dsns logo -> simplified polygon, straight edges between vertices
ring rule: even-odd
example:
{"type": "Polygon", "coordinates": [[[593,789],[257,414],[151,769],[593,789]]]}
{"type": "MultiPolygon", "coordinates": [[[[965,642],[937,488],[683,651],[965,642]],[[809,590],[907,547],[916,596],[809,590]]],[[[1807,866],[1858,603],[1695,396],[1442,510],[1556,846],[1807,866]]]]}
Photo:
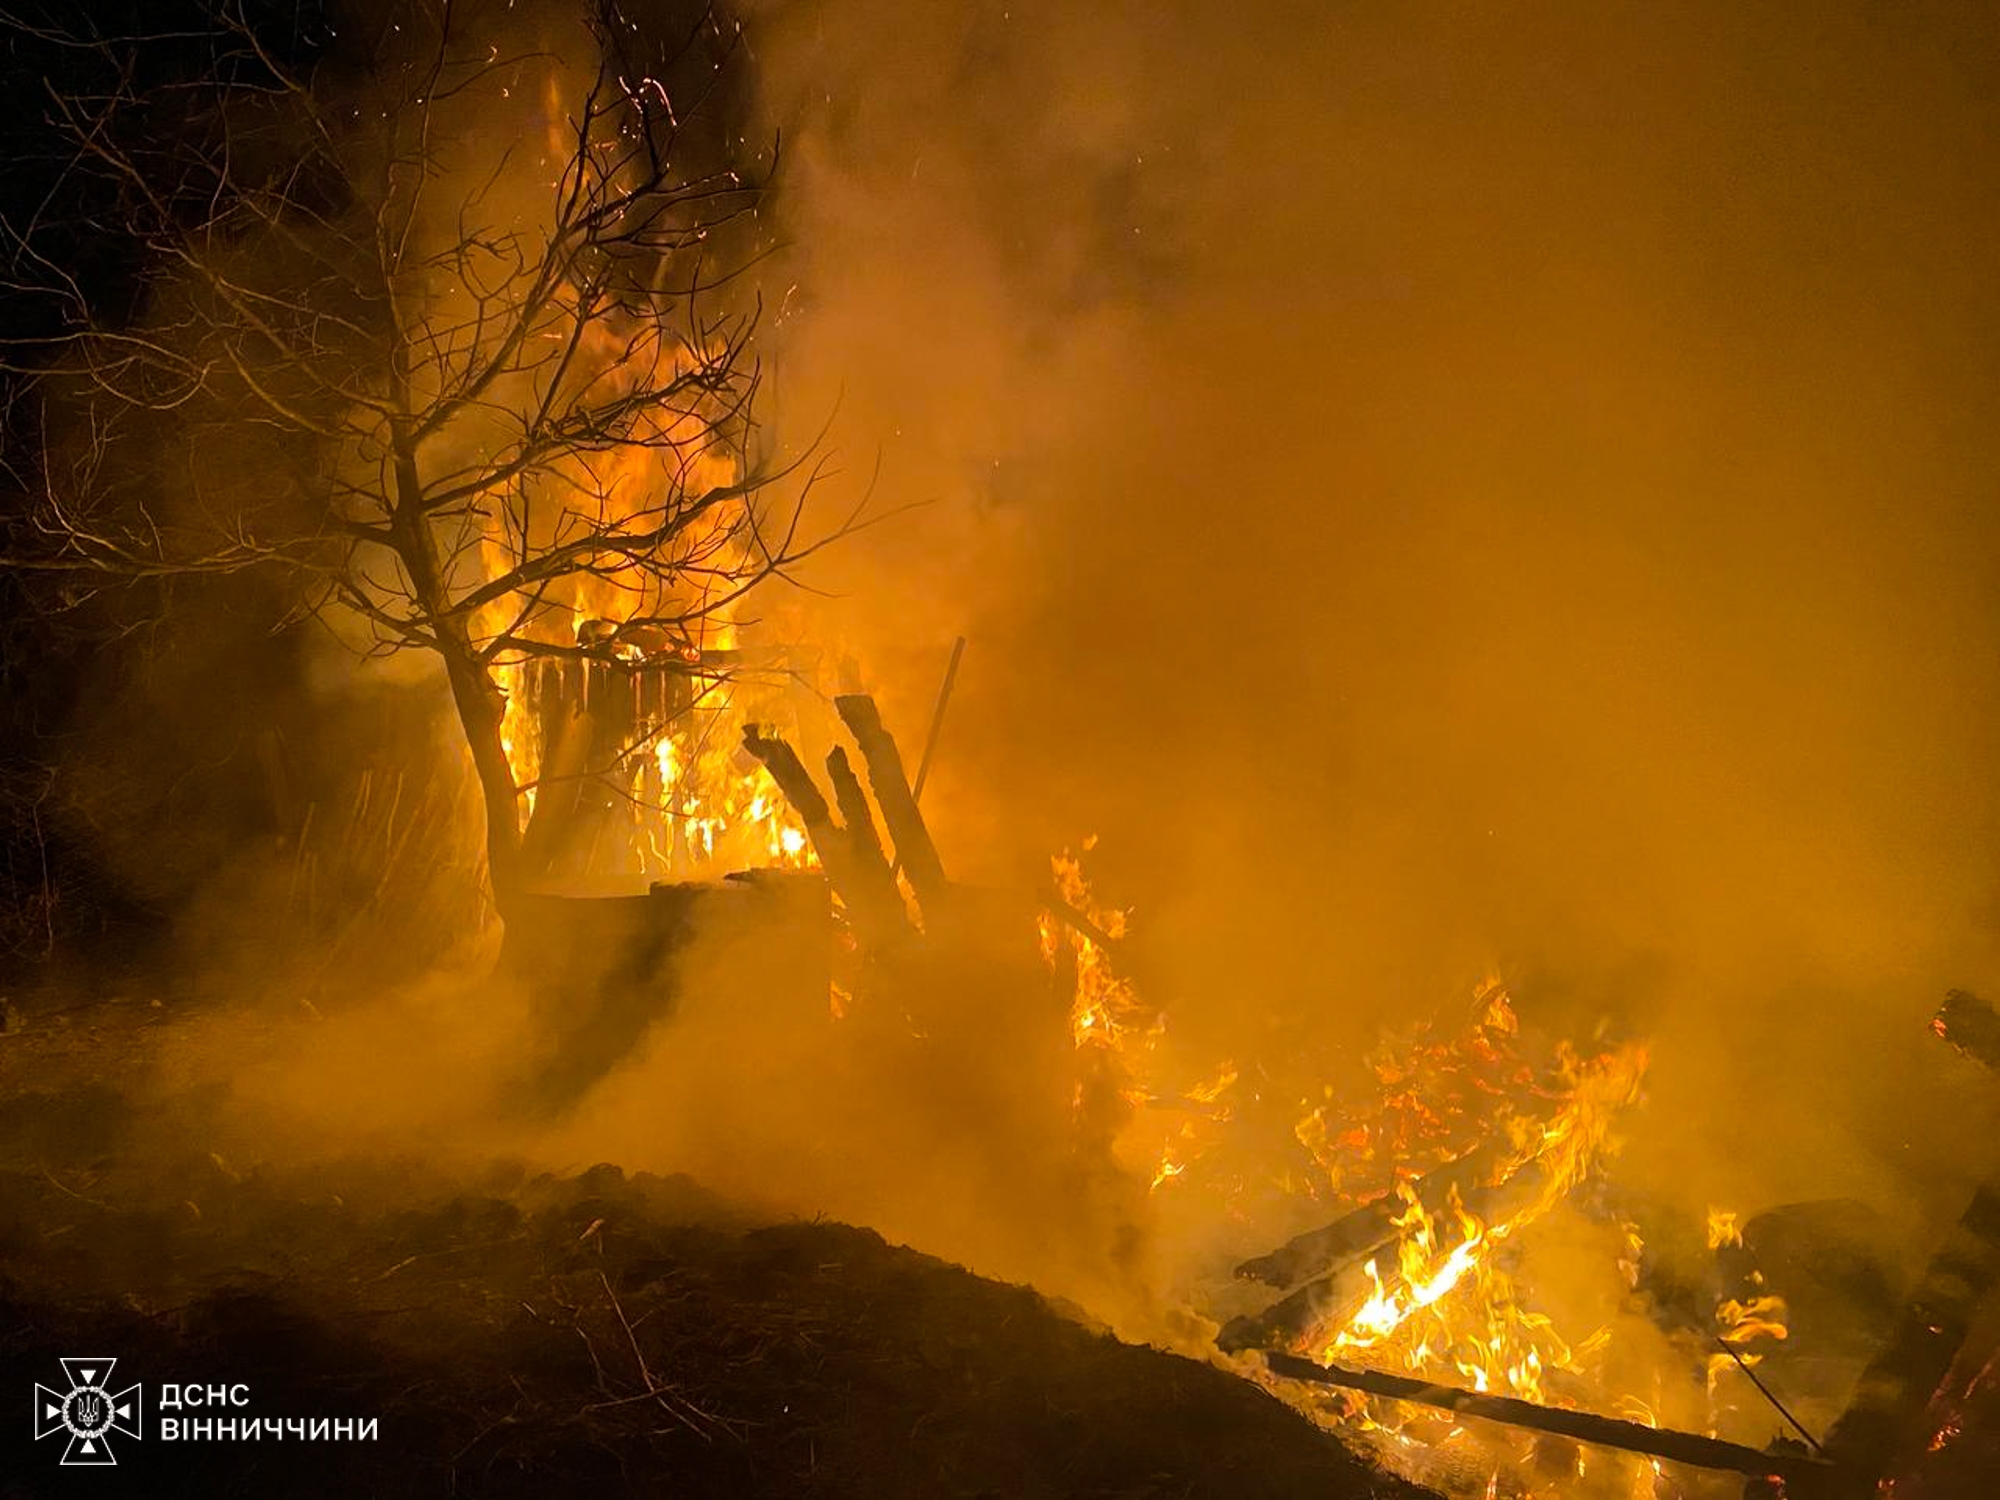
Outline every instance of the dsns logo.
{"type": "Polygon", "coordinates": [[[108,1438],[114,1432],[135,1439],[141,1438],[141,1390],[137,1383],[114,1395],[109,1389],[115,1358],[64,1358],[60,1360],[71,1388],[63,1393],[38,1383],[35,1388],[35,1438],[40,1439],[62,1431],[70,1436],[61,1461],[62,1465],[115,1465],[108,1438]]]}

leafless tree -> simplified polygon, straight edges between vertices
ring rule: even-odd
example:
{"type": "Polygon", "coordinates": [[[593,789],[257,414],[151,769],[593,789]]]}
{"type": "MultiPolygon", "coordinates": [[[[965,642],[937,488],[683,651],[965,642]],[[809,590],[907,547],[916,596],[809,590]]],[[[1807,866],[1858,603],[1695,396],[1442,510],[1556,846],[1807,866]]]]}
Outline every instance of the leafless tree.
{"type": "Polygon", "coordinates": [[[278,36],[239,0],[222,0],[198,34],[119,36],[11,16],[8,28],[76,65],[49,74],[45,114],[64,151],[65,219],[43,202],[16,205],[0,221],[8,293],[40,311],[0,352],[13,391],[6,464],[30,503],[0,550],[0,564],[45,578],[66,600],[131,580],[278,567],[297,576],[302,603],[367,652],[430,651],[440,660],[484,796],[489,871],[503,916],[519,883],[522,802],[503,742],[506,672],[530,657],[581,653],[572,622],[589,615],[616,623],[590,650],[685,650],[744,597],[855,524],[853,511],[809,529],[806,510],[823,468],[763,464],[755,437],[757,308],[737,277],[760,184],[717,146],[709,95],[733,63],[736,35],[709,11],[663,47],[606,0],[577,19],[589,62],[569,66],[546,38],[493,35],[445,0],[401,0],[367,38],[278,36]],[[139,247],[133,295],[112,306],[72,266],[74,248],[99,235],[139,247]]]}

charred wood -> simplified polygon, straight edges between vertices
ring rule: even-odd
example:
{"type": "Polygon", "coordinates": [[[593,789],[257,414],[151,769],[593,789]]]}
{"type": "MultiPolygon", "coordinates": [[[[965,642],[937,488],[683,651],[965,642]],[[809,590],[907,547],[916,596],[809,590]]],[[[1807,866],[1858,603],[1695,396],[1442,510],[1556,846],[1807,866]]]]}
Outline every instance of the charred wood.
{"type": "Polygon", "coordinates": [[[829,751],[826,760],[827,772],[854,856],[859,865],[879,866],[884,880],[888,879],[888,864],[874,826],[873,817],[862,788],[843,747],[836,746],[829,751]]]}
{"type": "Polygon", "coordinates": [[[842,893],[853,904],[867,907],[867,925],[878,931],[894,930],[904,923],[901,898],[877,833],[867,799],[842,747],[836,746],[829,752],[826,762],[829,779],[845,826],[841,831],[847,846],[846,858],[852,889],[842,893]]]}
{"type": "Polygon", "coordinates": [[[1357,1208],[1329,1225],[1301,1234],[1269,1254],[1242,1262],[1234,1269],[1237,1278],[1257,1281],[1281,1289],[1297,1286],[1303,1280],[1376,1251],[1396,1236],[1394,1221],[1402,1210],[1401,1201],[1391,1194],[1357,1208]]]}
{"type": "Polygon", "coordinates": [[[948,902],[948,887],[940,858],[912,794],[895,741],[883,724],[873,699],[865,695],[846,695],[835,699],[836,709],[857,743],[867,769],[870,789],[893,842],[898,864],[908,877],[919,902],[927,913],[939,913],[948,902]]]}
{"type": "Polygon", "coordinates": [[[1546,1407],[1519,1399],[1473,1392],[1404,1376],[1318,1364],[1294,1355],[1271,1353],[1265,1356],[1273,1372],[1290,1379],[1347,1389],[1420,1404],[1702,1468],[1783,1479],[1799,1497],[1826,1495],[1834,1469],[1826,1462],[1789,1449],[1761,1450],[1733,1443],[1579,1411],[1546,1407]]]}
{"type": "Polygon", "coordinates": [[[1964,990],[1952,990],[1930,1023],[1933,1031],[1960,1052],[1996,1071],[2000,1071],[2000,1017],[1989,1003],[1978,996],[1964,990]]]}
{"type": "MultiPolygon", "coordinates": [[[[1364,1272],[1353,1260],[1312,1280],[1258,1313],[1242,1315],[1225,1324],[1216,1337],[1216,1345],[1222,1352],[1232,1354],[1252,1350],[1265,1350],[1295,1345],[1343,1308],[1360,1305],[1372,1287],[1364,1272]]],[[[1384,1278],[1385,1286],[1396,1279],[1393,1275],[1384,1278]]]]}
{"type": "MultiPolygon", "coordinates": [[[[763,734],[753,723],[743,728],[745,750],[762,763],[801,819],[831,886],[840,894],[860,934],[876,944],[893,943],[909,930],[870,821],[858,825],[864,832],[857,837],[854,828],[837,825],[827,801],[791,745],[784,740],[763,734]],[[872,867],[867,853],[873,851],[872,867]]],[[[849,794],[842,794],[842,778],[828,758],[837,796],[859,795],[858,783],[849,794]]],[[[867,819],[864,802],[854,810],[867,819]]],[[[851,768],[843,779],[853,783],[851,768]]]]}
{"type": "Polygon", "coordinates": [[[1873,1493],[1875,1482],[1927,1442],[1925,1413],[1968,1337],[1976,1308],[2000,1278],[2000,1184],[1982,1184],[1953,1231],[1932,1260],[1906,1304],[1898,1328],[1861,1374],[1852,1402],[1825,1436],[1825,1449],[1856,1481],[1845,1493],[1860,1496],[1873,1493]]]}
{"type": "MultiPolygon", "coordinates": [[[[1106,952],[1115,951],[1121,941],[1105,931],[1103,927],[1063,898],[1052,884],[1044,884],[1037,893],[1038,898],[1049,913],[1106,952]]],[[[1244,1274],[1240,1266],[1237,1274],[1244,1274]]]]}
{"type": "Polygon", "coordinates": [[[801,819],[817,847],[835,829],[829,805],[791,745],[782,739],[764,735],[757,724],[746,724],[742,732],[745,749],[764,766],[801,819]]]}

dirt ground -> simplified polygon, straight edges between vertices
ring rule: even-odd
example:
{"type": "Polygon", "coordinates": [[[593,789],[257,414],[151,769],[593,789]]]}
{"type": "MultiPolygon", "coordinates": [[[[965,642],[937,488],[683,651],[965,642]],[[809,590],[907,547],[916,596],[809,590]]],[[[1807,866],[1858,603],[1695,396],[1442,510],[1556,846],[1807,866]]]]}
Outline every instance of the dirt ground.
{"type": "MultiPolygon", "coordinates": [[[[474,1179],[444,1180],[422,1161],[316,1164],[310,1172],[240,1171],[175,1132],[201,1101],[135,1107],[122,1084],[175,1009],[137,1000],[12,1014],[0,1044],[0,1385],[22,1396],[36,1383],[63,1388],[62,1356],[116,1357],[116,1381],[144,1385],[144,1439],[112,1439],[121,1491],[151,1495],[569,1495],[977,1497],[1151,1500],[1169,1497],[1415,1497],[1253,1384],[1187,1358],[1121,1343],[1024,1288],[999,1284],[845,1224],[752,1222],[693,1183],[601,1168],[559,1179],[498,1162],[474,1179]],[[178,1413],[187,1418],[375,1418],[376,1441],[161,1441],[159,1393],[165,1382],[243,1386],[246,1406],[178,1413]]],[[[33,1440],[26,1420],[6,1423],[0,1495],[74,1495],[77,1472],[60,1467],[64,1434],[33,1440]]]]}

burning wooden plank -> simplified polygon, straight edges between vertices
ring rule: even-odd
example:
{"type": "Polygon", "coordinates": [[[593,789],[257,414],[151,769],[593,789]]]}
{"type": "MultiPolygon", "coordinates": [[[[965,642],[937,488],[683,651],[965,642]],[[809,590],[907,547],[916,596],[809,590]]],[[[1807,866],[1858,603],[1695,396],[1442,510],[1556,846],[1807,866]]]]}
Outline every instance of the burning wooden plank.
{"type": "MultiPolygon", "coordinates": [[[[744,730],[744,747],[766,767],[803,822],[828,876],[866,936],[877,943],[896,940],[909,932],[909,923],[865,793],[844,749],[836,746],[827,757],[828,776],[844,822],[835,822],[832,809],[791,746],[751,725],[744,730]]],[[[871,699],[856,694],[835,701],[861,749],[874,797],[926,916],[941,909],[948,889],[941,862],[903,777],[901,758],[871,699]]]]}
{"type": "MultiPolygon", "coordinates": [[[[882,864],[881,852],[869,825],[865,844],[858,845],[852,830],[835,822],[830,806],[791,745],[751,724],[744,727],[743,742],[746,750],[764,766],[799,816],[833,888],[838,891],[858,927],[874,942],[892,941],[906,926],[897,901],[884,899],[885,864],[879,880],[872,880],[866,865],[865,848],[873,846],[875,863],[882,864]]],[[[835,776],[836,794],[840,792],[840,778],[835,776]]]]}

